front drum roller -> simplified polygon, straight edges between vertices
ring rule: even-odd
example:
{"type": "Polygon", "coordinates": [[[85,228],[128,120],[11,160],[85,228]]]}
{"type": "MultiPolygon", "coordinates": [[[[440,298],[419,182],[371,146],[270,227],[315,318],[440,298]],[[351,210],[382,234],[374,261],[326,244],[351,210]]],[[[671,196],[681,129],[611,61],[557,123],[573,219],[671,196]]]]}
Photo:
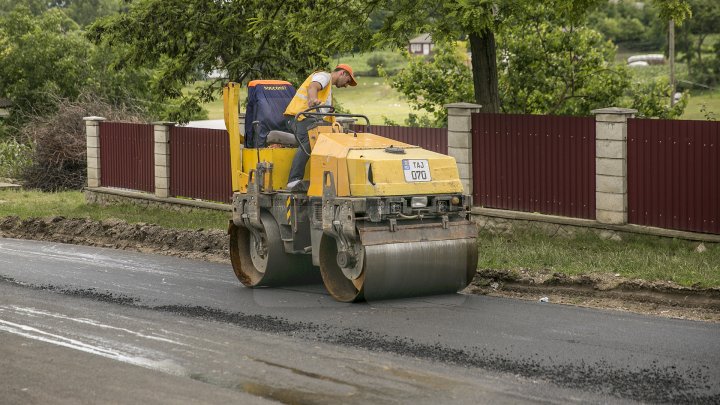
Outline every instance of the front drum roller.
{"type": "Polygon", "coordinates": [[[471,281],[476,271],[478,254],[475,238],[379,244],[368,246],[356,246],[360,253],[359,258],[354,264],[357,268],[343,267],[346,263],[338,253],[338,244],[332,236],[323,235],[320,245],[320,270],[325,286],[334,298],[342,302],[368,301],[455,293],[465,288],[471,281]]]}
{"type": "Polygon", "coordinates": [[[278,224],[270,213],[264,211],[260,214],[263,230],[259,233],[265,244],[266,249],[258,249],[258,243],[255,236],[245,227],[231,224],[230,231],[230,253],[232,266],[236,276],[242,284],[248,287],[275,287],[280,286],[319,283],[320,279],[317,269],[312,266],[311,256],[306,254],[289,254],[285,252],[281,238],[278,224]]]}

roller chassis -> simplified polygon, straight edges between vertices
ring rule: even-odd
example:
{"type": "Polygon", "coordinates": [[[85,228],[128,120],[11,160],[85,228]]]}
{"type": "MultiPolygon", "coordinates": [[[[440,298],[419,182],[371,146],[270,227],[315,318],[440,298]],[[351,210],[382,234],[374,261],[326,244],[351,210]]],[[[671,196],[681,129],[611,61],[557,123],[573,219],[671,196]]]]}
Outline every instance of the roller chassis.
{"type": "Polygon", "coordinates": [[[327,185],[323,187],[323,197],[309,197],[304,193],[292,192],[284,190],[263,190],[255,182],[248,183],[248,193],[234,193],[232,205],[233,209],[232,221],[235,226],[245,227],[254,235],[259,238],[264,229],[260,219],[262,211],[270,213],[279,225],[285,252],[291,254],[313,254],[313,265],[319,265],[318,252],[317,248],[322,234],[331,236],[338,241],[340,250],[347,255],[350,262],[355,261],[352,245],[359,243],[357,230],[374,229],[395,232],[403,227],[420,224],[427,226],[436,225],[446,230],[459,223],[467,224],[472,196],[459,194],[436,195],[428,196],[428,204],[424,209],[411,208],[409,201],[412,196],[365,197],[336,197],[334,190],[334,183],[330,172],[324,174],[327,185]],[[459,199],[460,203],[456,205],[451,204],[453,198],[459,199]]]}
{"type": "MultiPolygon", "coordinates": [[[[468,220],[471,196],[459,194],[444,194],[425,196],[428,204],[422,208],[411,208],[411,196],[353,197],[338,197],[335,193],[333,174],[327,171],[323,176],[323,197],[312,197],[304,193],[262,188],[263,176],[251,176],[246,193],[235,193],[233,197],[233,211],[231,232],[246,229],[251,234],[250,249],[256,249],[249,255],[256,257],[267,257],[273,243],[281,243],[285,257],[311,257],[311,267],[320,267],[323,281],[333,296],[340,301],[353,301],[365,299],[366,248],[380,249],[384,246],[410,246],[421,242],[428,249],[434,249],[437,244],[458,240],[469,247],[458,254],[474,251],[475,225],[468,220]],[[271,216],[279,229],[278,241],[266,234],[267,215],[271,216]]],[[[267,271],[273,272],[272,279],[288,279],[278,273],[285,273],[293,280],[294,263],[286,259],[267,271]]],[[[251,287],[269,285],[261,275],[259,281],[251,281],[236,271],[243,284],[251,287]]],[[[459,283],[461,289],[470,281],[475,269],[472,265],[459,283]]],[[[236,268],[242,268],[235,254],[231,254],[236,268]]],[[[468,253],[467,263],[476,263],[476,257],[468,253]]],[[[391,291],[381,294],[384,299],[391,291]]]]}

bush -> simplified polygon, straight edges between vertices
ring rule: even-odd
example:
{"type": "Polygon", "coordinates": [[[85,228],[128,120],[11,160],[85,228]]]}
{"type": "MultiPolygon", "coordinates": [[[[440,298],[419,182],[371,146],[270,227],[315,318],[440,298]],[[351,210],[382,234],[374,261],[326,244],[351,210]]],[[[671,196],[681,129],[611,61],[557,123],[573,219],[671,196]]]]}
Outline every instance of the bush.
{"type": "Polygon", "coordinates": [[[374,54],[368,58],[366,62],[370,69],[368,72],[368,76],[373,76],[375,77],[379,75],[378,67],[386,65],[386,58],[379,54],[374,54]]]}
{"type": "Polygon", "coordinates": [[[30,157],[32,152],[30,146],[19,142],[13,139],[8,139],[0,142],[0,178],[7,178],[14,179],[19,178],[21,174],[31,163],[30,157]]]}
{"type": "Polygon", "coordinates": [[[86,131],[83,116],[102,116],[112,121],[142,122],[147,120],[141,112],[112,105],[97,97],[82,94],[76,102],[63,99],[56,101],[58,107],[57,112],[46,116],[42,115],[32,116],[21,129],[19,134],[29,140],[33,146],[32,163],[23,170],[21,177],[26,188],[35,188],[45,191],[78,190],[84,187],[86,180],[86,131]]]}

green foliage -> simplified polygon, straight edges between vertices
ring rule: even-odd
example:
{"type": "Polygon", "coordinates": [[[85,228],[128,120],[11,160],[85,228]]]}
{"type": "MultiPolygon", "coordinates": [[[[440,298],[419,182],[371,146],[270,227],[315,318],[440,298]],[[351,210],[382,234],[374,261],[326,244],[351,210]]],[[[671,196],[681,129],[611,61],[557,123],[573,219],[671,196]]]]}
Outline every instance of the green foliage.
{"type": "MultiPolygon", "coordinates": [[[[510,24],[499,34],[500,64],[499,87],[503,111],[509,113],[551,114],[558,115],[589,115],[593,109],[615,106],[637,108],[641,117],[677,118],[681,116],[687,103],[687,94],[675,106],[670,107],[670,89],[667,79],[655,79],[631,85],[631,72],[623,65],[614,65],[615,47],[597,32],[588,28],[554,24],[539,18],[531,18],[525,21],[515,20],[516,24],[510,24]]],[[[427,110],[435,115],[436,124],[444,121],[444,103],[472,100],[472,83],[469,69],[455,48],[441,46],[436,48],[433,58],[428,63],[422,58],[411,58],[408,67],[391,80],[391,84],[406,97],[413,108],[427,110]]]]}
{"type": "Polygon", "coordinates": [[[0,14],[8,13],[18,6],[26,7],[34,16],[39,16],[49,10],[54,9],[61,10],[71,19],[81,26],[85,26],[93,22],[98,18],[114,14],[120,12],[123,8],[124,0],[53,0],[49,1],[45,0],[0,0],[0,14]]]}
{"type": "Polygon", "coordinates": [[[693,17],[687,20],[685,24],[678,28],[676,49],[681,53],[680,60],[685,61],[688,65],[691,80],[707,86],[715,86],[720,84],[720,44],[716,43],[713,47],[709,46],[708,42],[709,37],[714,34],[720,34],[720,3],[716,0],[689,0],[693,10],[693,17]]]}
{"type": "Polygon", "coordinates": [[[588,26],[600,32],[608,39],[625,48],[643,51],[654,51],[665,47],[666,41],[666,30],[667,24],[660,17],[655,9],[651,7],[640,7],[635,0],[623,0],[616,3],[609,3],[605,6],[598,8],[588,15],[588,26]]]}
{"type": "Polygon", "coordinates": [[[525,22],[519,21],[515,24],[509,24],[499,37],[498,46],[501,50],[502,59],[499,65],[500,72],[499,87],[504,112],[567,115],[588,115],[591,110],[617,104],[629,82],[629,74],[623,66],[614,66],[615,47],[592,29],[570,25],[563,26],[540,19],[532,18],[525,22]]]}
{"type": "Polygon", "coordinates": [[[75,97],[81,92],[78,84],[88,81],[88,70],[84,63],[89,57],[88,45],[77,24],[59,10],[51,10],[35,18],[27,8],[19,7],[7,14],[0,17],[0,57],[0,96],[9,97],[13,102],[13,112],[22,111],[46,111],[53,108],[47,97],[48,93],[61,94],[70,97],[75,97]]]}
{"type": "Polygon", "coordinates": [[[343,55],[333,59],[338,62],[350,64],[353,68],[356,75],[363,77],[369,76],[378,78],[379,74],[378,66],[381,65],[384,71],[390,75],[394,75],[406,66],[406,60],[401,51],[397,50],[373,50],[368,52],[343,55]]]}
{"type": "Polygon", "coordinates": [[[102,46],[95,46],[88,41],[79,26],[58,8],[52,8],[36,17],[28,7],[17,7],[8,13],[0,15],[0,71],[0,96],[8,98],[13,102],[9,123],[18,128],[32,115],[52,113],[56,108],[56,102],[60,99],[77,99],[82,92],[91,92],[116,104],[142,105],[147,111],[160,110],[159,104],[152,99],[151,88],[147,85],[151,71],[126,68],[119,71],[111,69],[109,60],[115,49],[102,46]]]}
{"type": "Polygon", "coordinates": [[[665,77],[660,77],[648,82],[639,82],[633,83],[632,89],[628,95],[631,100],[630,107],[638,110],[638,117],[649,117],[665,119],[677,119],[682,115],[687,105],[688,99],[688,93],[683,93],[682,97],[671,108],[670,104],[671,90],[669,80],[665,77]]]}
{"type": "Polygon", "coordinates": [[[368,76],[379,76],[379,72],[378,69],[386,64],[385,58],[382,55],[377,54],[370,56],[367,60],[367,66],[371,69],[367,73],[368,76]]]}
{"type": "Polygon", "coordinates": [[[446,124],[446,110],[442,105],[455,102],[467,101],[473,97],[472,77],[469,68],[464,64],[465,58],[454,45],[441,43],[436,45],[434,54],[428,61],[423,57],[406,54],[408,61],[408,66],[391,79],[391,85],[403,94],[414,109],[422,109],[434,115],[435,125],[446,124]]]}
{"type": "Polygon", "coordinates": [[[226,77],[208,82],[195,97],[186,97],[181,101],[182,109],[173,111],[177,120],[187,120],[185,113],[199,110],[198,102],[207,102],[218,96],[225,80],[241,82],[262,78],[283,78],[298,84],[314,69],[329,68],[332,55],[348,52],[367,43],[369,36],[366,20],[357,16],[366,14],[366,2],[358,0],[344,1],[336,0],[312,3],[312,7],[304,0],[259,0],[237,1],[175,0],[141,0],[130,3],[128,12],[107,18],[92,25],[90,35],[94,42],[123,47],[122,55],[116,62],[119,67],[126,66],[157,69],[158,74],[153,81],[153,88],[165,99],[183,98],[181,89],[197,79],[198,72],[207,73],[217,69],[226,73],[226,77]]]}
{"type": "Polygon", "coordinates": [[[5,140],[0,140],[0,178],[8,178],[15,179],[19,178],[21,174],[31,163],[30,158],[32,151],[29,145],[18,142],[14,139],[7,139],[5,140]]]}

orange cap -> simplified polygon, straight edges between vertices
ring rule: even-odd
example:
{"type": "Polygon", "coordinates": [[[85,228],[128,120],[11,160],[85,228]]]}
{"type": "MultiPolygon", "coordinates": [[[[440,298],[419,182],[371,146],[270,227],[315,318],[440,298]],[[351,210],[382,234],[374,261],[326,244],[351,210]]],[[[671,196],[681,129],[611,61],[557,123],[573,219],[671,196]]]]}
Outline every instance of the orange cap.
{"type": "Polygon", "coordinates": [[[357,82],[354,76],[352,68],[349,65],[345,64],[338,64],[335,69],[342,69],[344,70],[350,75],[351,79],[350,86],[356,86],[357,82]]]}

